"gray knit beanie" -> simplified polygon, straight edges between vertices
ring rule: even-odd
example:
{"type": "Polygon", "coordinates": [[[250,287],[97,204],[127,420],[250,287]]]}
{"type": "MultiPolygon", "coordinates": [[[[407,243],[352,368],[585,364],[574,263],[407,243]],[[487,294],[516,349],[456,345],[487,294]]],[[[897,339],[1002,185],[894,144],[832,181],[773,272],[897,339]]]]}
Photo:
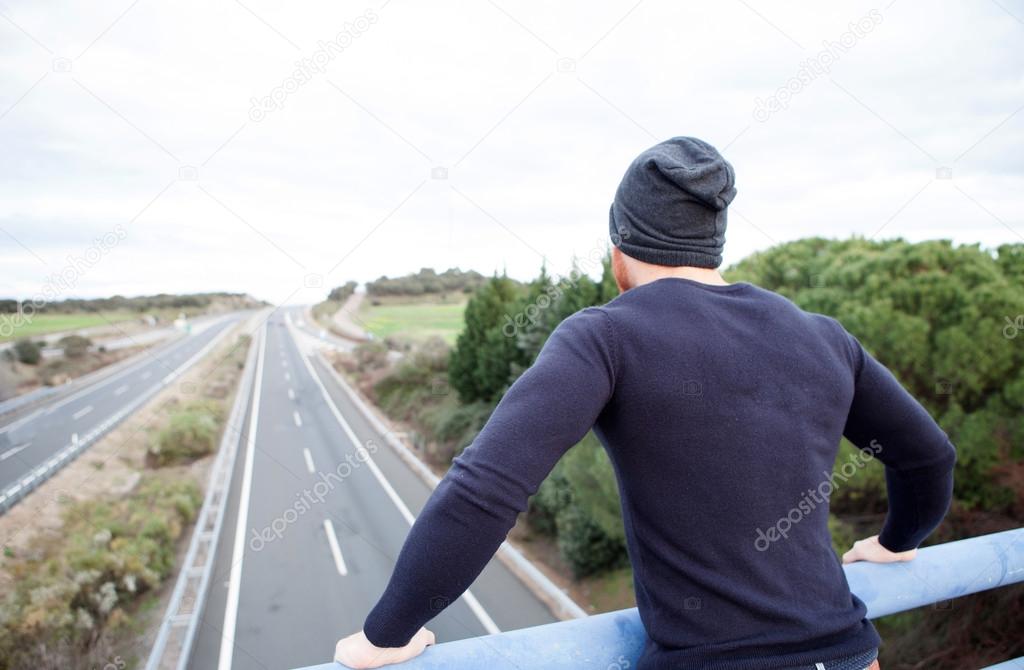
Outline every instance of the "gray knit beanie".
{"type": "Polygon", "coordinates": [[[610,210],[610,231],[612,242],[625,254],[638,260],[657,265],[716,268],[721,264],[727,219],[726,208],[736,195],[734,170],[713,146],[699,139],[688,137],[676,137],[656,145],[640,154],[628,168],[619,186],[610,210]]]}

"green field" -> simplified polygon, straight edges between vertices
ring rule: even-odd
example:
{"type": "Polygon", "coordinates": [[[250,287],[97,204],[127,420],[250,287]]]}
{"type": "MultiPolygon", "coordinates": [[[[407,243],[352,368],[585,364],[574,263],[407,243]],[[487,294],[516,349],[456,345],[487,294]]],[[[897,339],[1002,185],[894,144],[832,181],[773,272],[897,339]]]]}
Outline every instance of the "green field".
{"type": "Polygon", "coordinates": [[[5,341],[26,338],[32,338],[56,332],[76,330],[126,321],[138,318],[138,314],[131,312],[109,312],[105,313],[43,314],[33,315],[30,320],[24,323],[16,315],[8,314],[0,315],[0,341],[5,341]],[[10,326],[16,324],[12,334],[10,326]]]}
{"type": "Polygon", "coordinates": [[[447,303],[443,304],[419,301],[410,303],[400,303],[390,302],[378,305],[371,305],[369,300],[365,300],[359,311],[359,325],[374,335],[378,339],[394,336],[422,339],[432,336],[439,336],[450,344],[454,343],[463,326],[463,313],[466,306],[464,302],[447,303]]]}

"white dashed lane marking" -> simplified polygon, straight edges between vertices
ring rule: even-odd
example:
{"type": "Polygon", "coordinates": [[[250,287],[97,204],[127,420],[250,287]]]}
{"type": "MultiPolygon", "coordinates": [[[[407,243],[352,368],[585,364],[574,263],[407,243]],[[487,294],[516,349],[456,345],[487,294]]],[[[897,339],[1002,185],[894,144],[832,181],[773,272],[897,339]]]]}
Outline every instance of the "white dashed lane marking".
{"type": "Polygon", "coordinates": [[[347,570],[337,539],[332,522],[328,519],[324,521],[324,526],[331,552],[338,571],[341,576],[347,576],[347,570]]]}

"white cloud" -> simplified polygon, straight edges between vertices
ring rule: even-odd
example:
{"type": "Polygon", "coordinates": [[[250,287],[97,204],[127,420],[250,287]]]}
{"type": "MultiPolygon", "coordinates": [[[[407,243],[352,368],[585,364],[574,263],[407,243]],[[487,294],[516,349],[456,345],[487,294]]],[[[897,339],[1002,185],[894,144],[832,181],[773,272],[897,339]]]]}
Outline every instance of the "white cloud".
{"type": "Polygon", "coordinates": [[[728,236],[727,263],[773,243],[808,235],[946,238],[989,245],[1021,241],[1024,234],[1024,110],[1024,3],[948,2],[938,4],[841,2],[818,7],[794,2],[753,3],[563,2],[466,1],[296,5],[278,0],[142,0],[46,6],[21,1],[0,6],[0,145],[0,232],[1,294],[30,294],[89,241],[120,223],[128,237],[77,282],[79,295],[211,290],[247,291],[270,300],[316,301],[323,291],[301,288],[306,273],[328,273],[327,284],[451,265],[532,277],[544,256],[553,270],[562,270],[605,238],[609,202],[623,170],[635,154],[662,138],[687,133],[714,142],[737,168],[739,190],[728,236]],[[785,85],[812,58],[875,8],[882,19],[764,123],[754,119],[755,104],[785,85]],[[378,19],[257,123],[250,119],[251,100],[272,94],[306,60],[368,10],[378,19]],[[941,166],[952,167],[953,180],[935,180],[941,166]],[[430,178],[435,166],[448,168],[447,180],[430,178]],[[54,71],[59,58],[70,58],[70,72],[54,71]]]}

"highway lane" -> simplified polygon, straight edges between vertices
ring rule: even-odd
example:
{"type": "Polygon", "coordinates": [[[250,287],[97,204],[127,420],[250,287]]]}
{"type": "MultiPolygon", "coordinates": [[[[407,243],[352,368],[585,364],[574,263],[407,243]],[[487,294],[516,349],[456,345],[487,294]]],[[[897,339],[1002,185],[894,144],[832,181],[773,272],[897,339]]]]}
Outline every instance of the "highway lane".
{"type": "MultiPolygon", "coordinates": [[[[329,660],[338,636],[357,630],[385,586],[412,519],[429,495],[429,489],[392,450],[341,392],[330,375],[306,358],[297,341],[308,339],[278,311],[269,320],[260,352],[246,439],[236,465],[224,531],[219,541],[210,590],[189,668],[228,670],[232,668],[290,668],[329,660]]],[[[554,621],[550,611],[501,563],[493,560],[471,589],[471,596],[455,602],[430,624],[441,641],[554,621]]],[[[301,318],[299,311],[289,310],[293,324],[301,318]]]]}
{"type": "Polygon", "coordinates": [[[123,419],[161,388],[172,381],[203,354],[241,318],[240,313],[210,320],[195,328],[190,335],[152,351],[142,352],[136,361],[127,364],[115,372],[54,399],[41,407],[0,427],[0,511],[7,508],[41,480],[69,461],[76,445],[84,448],[91,440],[123,419]]]}

